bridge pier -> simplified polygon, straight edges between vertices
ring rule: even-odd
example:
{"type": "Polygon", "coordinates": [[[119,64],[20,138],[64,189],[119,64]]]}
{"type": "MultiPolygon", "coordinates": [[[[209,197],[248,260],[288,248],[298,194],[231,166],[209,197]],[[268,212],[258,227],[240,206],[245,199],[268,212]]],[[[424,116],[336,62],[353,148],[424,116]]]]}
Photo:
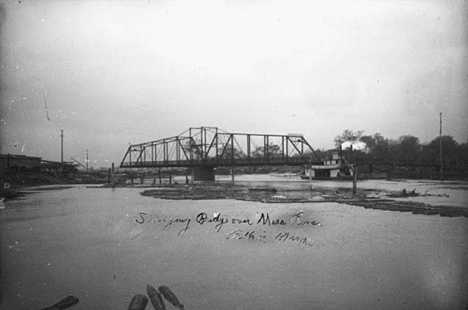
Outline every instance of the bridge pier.
{"type": "Polygon", "coordinates": [[[193,167],[192,170],[193,179],[196,181],[215,181],[215,178],[214,167],[206,166],[200,166],[198,167],[193,167]]]}

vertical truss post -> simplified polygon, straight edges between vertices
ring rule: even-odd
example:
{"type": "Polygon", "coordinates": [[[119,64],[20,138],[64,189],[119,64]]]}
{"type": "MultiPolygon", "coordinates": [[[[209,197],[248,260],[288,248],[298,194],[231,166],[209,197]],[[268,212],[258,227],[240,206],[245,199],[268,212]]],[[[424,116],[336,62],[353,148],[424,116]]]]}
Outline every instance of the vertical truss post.
{"type": "Polygon", "coordinates": [[[289,137],[286,137],[286,161],[288,164],[289,160],[289,147],[288,149],[289,143],[288,143],[289,141],[289,137]]]}
{"type": "MultiPolygon", "coordinates": [[[[190,158],[190,163],[193,164],[193,147],[192,143],[193,139],[192,138],[192,129],[190,126],[189,131],[189,142],[190,158]]],[[[192,174],[192,184],[193,182],[193,172],[192,174]]],[[[193,168],[192,169],[193,171],[193,168]]]]}
{"type": "Polygon", "coordinates": [[[250,134],[248,134],[247,137],[247,156],[249,164],[251,163],[251,155],[250,140],[250,134]]]}
{"type": "Polygon", "coordinates": [[[136,166],[137,164],[140,165],[141,163],[141,144],[139,147],[140,149],[136,151],[138,151],[137,159],[136,157],[135,161],[136,166]]]}
{"type": "Polygon", "coordinates": [[[129,149],[128,153],[129,151],[129,162],[131,168],[132,165],[131,155],[132,151],[132,148],[130,145],[129,149]]]}
{"type": "Polygon", "coordinates": [[[203,132],[204,130],[202,126],[200,129],[200,133],[201,149],[201,159],[203,162],[204,148],[204,137],[203,132]]]}
{"type": "Polygon", "coordinates": [[[192,139],[190,136],[189,143],[190,158],[190,162],[192,165],[193,161],[193,150],[192,139]]]}
{"type": "Polygon", "coordinates": [[[144,166],[144,162],[143,160],[145,156],[145,147],[142,145],[140,145],[140,151],[139,158],[140,166],[144,167],[142,166],[144,166]]]}
{"type": "Polygon", "coordinates": [[[165,141],[166,149],[166,162],[169,161],[169,145],[167,141],[165,141]]]}
{"type": "Polygon", "coordinates": [[[218,163],[218,129],[216,126],[216,137],[215,135],[216,143],[216,163],[218,163]]]}
{"type": "Polygon", "coordinates": [[[135,160],[134,158],[135,164],[135,166],[139,165],[141,156],[141,144],[139,147],[140,149],[139,150],[137,149],[134,150],[139,153],[135,154],[136,158],[135,160]]]}
{"type": "Polygon", "coordinates": [[[233,167],[234,165],[234,136],[235,135],[231,134],[231,161],[233,167]]]}
{"type": "Polygon", "coordinates": [[[176,137],[176,162],[179,163],[180,161],[180,152],[179,143],[179,139],[180,138],[176,137]]]}
{"type": "Polygon", "coordinates": [[[234,136],[235,135],[231,134],[231,158],[232,164],[231,169],[232,179],[233,184],[234,182],[234,176],[235,172],[234,163],[234,136]]]}
{"type": "Polygon", "coordinates": [[[286,137],[282,136],[282,143],[281,150],[282,154],[282,158],[283,162],[285,158],[284,147],[284,141],[285,139],[284,138],[286,137]]]}
{"type": "Polygon", "coordinates": [[[207,158],[207,143],[206,128],[203,128],[204,137],[203,152],[204,157],[203,160],[206,160],[207,158]]]}

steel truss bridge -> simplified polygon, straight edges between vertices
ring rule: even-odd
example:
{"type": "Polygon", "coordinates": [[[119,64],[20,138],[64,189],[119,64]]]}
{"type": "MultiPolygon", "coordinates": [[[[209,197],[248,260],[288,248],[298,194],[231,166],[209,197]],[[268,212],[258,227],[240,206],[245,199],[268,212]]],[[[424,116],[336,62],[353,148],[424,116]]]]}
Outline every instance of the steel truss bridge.
{"type": "Polygon", "coordinates": [[[185,167],[194,169],[196,179],[214,179],[214,167],[233,167],[254,166],[305,165],[318,164],[322,162],[311,146],[301,134],[289,134],[285,135],[241,133],[229,133],[215,127],[198,127],[191,128],[176,136],[143,143],[130,145],[121,163],[120,168],[150,168],[185,167]]]}

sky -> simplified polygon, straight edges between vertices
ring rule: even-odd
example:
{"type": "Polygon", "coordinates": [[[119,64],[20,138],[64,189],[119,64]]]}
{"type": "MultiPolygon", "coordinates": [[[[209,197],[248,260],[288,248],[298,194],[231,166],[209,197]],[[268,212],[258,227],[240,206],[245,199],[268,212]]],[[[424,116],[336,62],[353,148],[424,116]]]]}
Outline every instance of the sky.
{"type": "Polygon", "coordinates": [[[439,112],[443,113],[443,134],[450,135],[461,144],[468,140],[468,18],[466,1],[395,0],[389,1],[148,1],[0,1],[1,35],[1,76],[0,141],[1,153],[21,154],[41,157],[48,160],[60,160],[60,129],[64,135],[64,160],[76,159],[84,163],[89,148],[89,165],[97,167],[120,163],[129,145],[178,135],[190,127],[211,126],[230,132],[283,134],[300,132],[315,149],[334,148],[333,138],[348,129],[371,135],[378,133],[393,139],[409,134],[418,137],[423,144],[439,136],[439,112]]]}

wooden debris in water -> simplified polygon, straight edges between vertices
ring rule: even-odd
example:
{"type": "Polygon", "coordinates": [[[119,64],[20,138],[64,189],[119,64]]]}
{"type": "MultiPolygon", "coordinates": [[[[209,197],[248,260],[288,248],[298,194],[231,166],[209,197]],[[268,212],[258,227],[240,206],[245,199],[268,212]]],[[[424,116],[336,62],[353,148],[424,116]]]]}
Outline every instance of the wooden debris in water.
{"type": "Polygon", "coordinates": [[[73,296],[67,296],[67,297],[63,299],[59,302],[50,307],[44,308],[40,310],[60,310],[68,308],[78,303],[79,301],[79,299],[73,296]]]}
{"type": "Polygon", "coordinates": [[[144,295],[138,294],[136,294],[132,299],[128,307],[128,310],[144,310],[148,302],[148,298],[144,295]]]}
{"type": "MultiPolygon", "coordinates": [[[[142,192],[141,195],[164,199],[187,200],[231,199],[272,204],[301,203],[336,203],[357,206],[361,206],[368,209],[374,209],[401,212],[411,212],[415,214],[430,215],[438,214],[442,216],[461,216],[468,217],[468,208],[462,207],[435,205],[419,202],[397,200],[393,198],[403,198],[421,196],[415,189],[408,192],[406,190],[382,196],[387,197],[392,197],[384,199],[370,196],[363,191],[360,195],[349,195],[345,188],[338,191],[335,189],[317,189],[312,198],[310,191],[306,190],[294,190],[295,194],[289,191],[287,195],[283,194],[288,190],[282,190],[280,195],[259,190],[255,190],[251,191],[249,187],[237,186],[205,185],[201,186],[183,187],[168,191],[158,190],[150,190],[142,192]]],[[[445,193],[443,197],[449,197],[445,193]]],[[[260,187],[259,189],[265,189],[265,187],[260,187]]],[[[427,193],[422,196],[429,195],[427,193]]]]}
{"type": "Polygon", "coordinates": [[[399,193],[390,194],[387,196],[395,198],[413,197],[419,196],[419,194],[415,192],[415,190],[414,188],[411,192],[407,192],[407,191],[408,190],[404,189],[399,193]]]}
{"type": "Polygon", "coordinates": [[[152,286],[151,285],[147,285],[147,294],[155,310],[166,310],[165,304],[161,294],[152,286]]]}
{"type": "Polygon", "coordinates": [[[164,296],[165,299],[169,302],[175,307],[179,309],[184,310],[185,308],[179,301],[175,294],[171,291],[169,287],[165,286],[161,286],[158,288],[160,293],[164,296]]]}
{"type": "Polygon", "coordinates": [[[273,188],[266,187],[268,188],[262,187],[264,188],[248,188],[249,192],[269,192],[276,193],[277,191],[277,189],[273,188]]]}

